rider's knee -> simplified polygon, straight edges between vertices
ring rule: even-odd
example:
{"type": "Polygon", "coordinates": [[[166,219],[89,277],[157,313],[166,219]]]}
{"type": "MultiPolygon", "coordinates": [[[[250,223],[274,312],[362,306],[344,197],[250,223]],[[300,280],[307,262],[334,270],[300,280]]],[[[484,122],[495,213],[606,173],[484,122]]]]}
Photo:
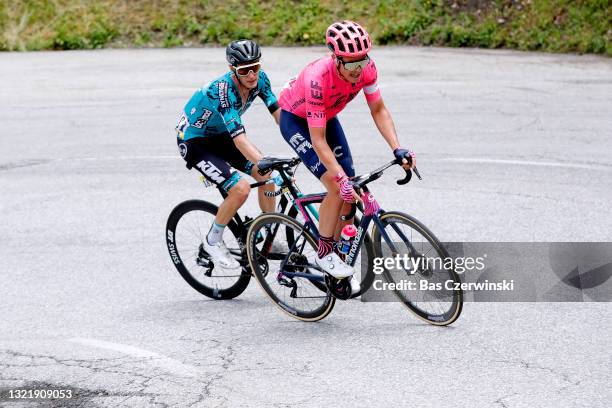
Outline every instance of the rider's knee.
{"type": "Polygon", "coordinates": [[[338,195],[339,191],[339,187],[335,180],[335,176],[331,174],[329,173],[331,172],[326,172],[321,176],[320,180],[324,185],[329,195],[330,194],[334,194],[338,195]]]}
{"type": "Polygon", "coordinates": [[[249,184],[246,180],[242,179],[236,183],[228,192],[229,195],[238,199],[242,201],[246,201],[248,197],[250,190],[249,184]]]}
{"type": "Polygon", "coordinates": [[[340,191],[338,187],[334,185],[331,186],[327,188],[328,195],[330,195],[334,197],[340,197],[340,191]]]}

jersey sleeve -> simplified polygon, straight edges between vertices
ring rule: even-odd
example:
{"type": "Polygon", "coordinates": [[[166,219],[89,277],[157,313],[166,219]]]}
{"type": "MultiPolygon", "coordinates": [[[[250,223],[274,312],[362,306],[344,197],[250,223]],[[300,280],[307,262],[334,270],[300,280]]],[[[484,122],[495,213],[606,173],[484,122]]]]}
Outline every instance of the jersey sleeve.
{"type": "Polygon", "coordinates": [[[261,70],[259,76],[258,86],[260,90],[259,96],[263,101],[267,107],[270,113],[274,113],[279,108],[279,104],[276,96],[273,92],[271,86],[270,81],[268,77],[263,70],[261,70]]]}
{"type": "Polygon", "coordinates": [[[232,139],[234,138],[246,132],[246,131],[242,123],[239,114],[235,111],[228,113],[230,114],[223,115],[223,119],[228,132],[232,139]]]}
{"type": "Polygon", "coordinates": [[[302,81],[304,81],[303,85],[305,101],[306,116],[307,122],[309,127],[313,127],[322,128],[326,127],[326,113],[324,103],[324,91],[325,86],[323,76],[319,74],[315,69],[314,72],[306,71],[302,81]]]}
{"type": "Polygon", "coordinates": [[[374,102],[381,98],[381,94],[378,86],[377,79],[377,70],[375,65],[372,60],[366,69],[365,76],[365,84],[363,89],[365,97],[368,103],[374,102]]]}
{"type": "Polygon", "coordinates": [[[204,136],[205,132],[205,126],[212,113],[210,110],[204,108],[203,96],[200,90],[197,90],[185,107],[176,127],[178,137],[182,139],[196,137],[204,136]]]}

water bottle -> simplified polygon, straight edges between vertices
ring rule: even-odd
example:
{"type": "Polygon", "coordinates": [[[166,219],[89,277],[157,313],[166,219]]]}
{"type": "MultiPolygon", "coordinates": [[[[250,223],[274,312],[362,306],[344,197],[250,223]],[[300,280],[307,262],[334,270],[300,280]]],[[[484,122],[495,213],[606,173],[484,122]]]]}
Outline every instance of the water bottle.
{"type": "Polygon", "coordinates": [[[351,224],[344,226],[341,232],[340,239],[338,245],[338,249],[340,253],[346,256],[349,252],[352,242],[356,235],[357,231],[356,227],[351,224]]]}

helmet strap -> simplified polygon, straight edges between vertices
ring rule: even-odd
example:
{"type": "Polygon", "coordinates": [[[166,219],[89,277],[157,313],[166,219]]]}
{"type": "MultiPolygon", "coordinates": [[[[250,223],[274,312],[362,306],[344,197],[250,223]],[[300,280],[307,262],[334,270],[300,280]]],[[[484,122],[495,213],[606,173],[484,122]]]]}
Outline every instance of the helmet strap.
{"type": "Polygon", "coordinates": [[[346,81],[347,79],[345,78],[340,70],[341,62],[336,55],[333,56],[334,60],[334,64],[338,75],[339,77],[346,81]]]}

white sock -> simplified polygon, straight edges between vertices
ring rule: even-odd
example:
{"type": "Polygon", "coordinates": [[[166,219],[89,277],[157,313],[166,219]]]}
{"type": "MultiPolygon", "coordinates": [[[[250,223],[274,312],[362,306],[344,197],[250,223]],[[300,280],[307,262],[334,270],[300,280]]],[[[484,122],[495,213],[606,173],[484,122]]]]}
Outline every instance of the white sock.
{"type": "Polygon", "coordinates": [[[208,244],[213,245],[217,244],[218,242],[222,241],[222,237],[224,229],[227,225],[221,225],[214,222],[209,232],[208,233],[206,239],[207,237],[208,244]]]}

